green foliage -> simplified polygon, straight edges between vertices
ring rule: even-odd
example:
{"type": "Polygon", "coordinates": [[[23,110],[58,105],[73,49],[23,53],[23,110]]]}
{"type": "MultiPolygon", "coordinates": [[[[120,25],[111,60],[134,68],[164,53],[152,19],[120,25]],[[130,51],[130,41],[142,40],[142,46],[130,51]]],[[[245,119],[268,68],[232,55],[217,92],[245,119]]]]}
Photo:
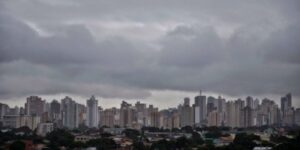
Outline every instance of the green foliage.
{"type": "Polygon", "coordinates": [[[175,140],[168,141],[166,140],[161,140],[153,143],[150,149],[155,150],[153,149],[164,150],[187,149],[192,149],[193,147],[197,147],[197,145],[200,145],[204,143],[201,137],[198,133],[194,133],[194,135],[195,139],[191,138],[192,139],[188,139],[185,137],[181,137],[175,140]]]}
{"type": "Polygon", "coordinates": [[[270,137],[270,141],[271,141],[275,143],[280,143],[289,142],[290,140],[290,139],[284,136],[276,135],[271,135],[270,137]]]}
{"type": "Polygon", "coordinates": [[[50,145],[55,147],[58,146],[64,146],[68,147],[73,144],[74,140],[74,136],[70,133],[67,131],[63,129],[57,129],[59,130],[55,130],[50,133],[47,134],[46,139],[50,141],[50,145]]]}
{"type": "Polygon", "coordinates": [[[192,142],[185,137],[181,137],[177,139],[176,142],[176,148],[183,149],[183,148],[187,148],[192,146],[192,142]]]}
{"type": "Polygon", "coordinates": [[[133,150],[142,150],[146,149],[146,147],[143,142],[134,142],[133,145],[133,150]]]}
{"type": "Polygon", "coordinates": [[[238,134],[237,134],[233,142],[233,144],[231,144],[232,148],[237,149],[241,149],[239,148],[243,149],[247,150],[247,149],[251,150],[252,149],[256,146],[258,146],[254,141],[254,140],[259,141],[261,141],[260,137],[256,135],[252,134],[249,135],[245,133],[240,133],[238,134]]]}
{"type": "Polygon", "coordinates": [[[150,149],[153,150],[175,150],[176,148],[176,143],[173,141],[161,140],[156,142],[155,142],[152,144],[150,149]]]}
{"type": "Polygon", "coordinates": [[[192,135],[191,142],[193,146],[201,145],[204,144],[204,141],[199,133],[195,132],[193,132],[192,135]]]}
{"type": "Polygon", "coordinates": [[[138,130],[132,129],[125,129],[123,132],[124,135],[125,133],[125,136],[133,140],[138,140],[138,136],[140,136],[140,132],[138,130]]]}
{"type": "Polygon", "coordinates": [[[207,138],[211,138],[214,139],[218,138],[222,136],[222,132],[220,130],[216,130],[214,131],[210,131],[205,134],[206,139],[207,138]]]}
{"type": "Polygon", "coordinates": [[[193,128],[190,126],[186,126],[184,127],[183,127],[180,129],[184,132],[188,133],[192,133],[193,132],[193,128]]]}
{"type": "Polygon", "coordinates": [[[284,149],[293,150],[299,150],[300,148],[300,131],[298,130],[299,131],[295,131],[295,133],[293,133],[296,137],[292,139],[287,138],[283,136],[272,136],[271,140],[276,141],[278,141],[279,145],[276,146],[272,149],[277,150],[286,150],[284,149]]]}
{"type": "Polygon", "coordinates": [[[70,146],[70,148],[74,149],[75,148],[84,148],[88,146],[84,143],[80,142],[73,142],[70,146]]]}
{"type": "Polygon", "coordinates": [[[25,143],[21,142],[23,141],[18,140],[16,141],[14,141],[9,147],[10,150],[25,150],[25,143]]]}
{"type": "Polygon", "coordinates": [[[175,132],[180,132],[180,129],[176,128],[172,128],[172,130],[170,131],[175,132]]]}
{"type": "Polygon", "coordinates": [[[4,142],[14,140],[19,139],[18,136],[15,135],[12,131],[6,132],[4,133],[0,131],[0,141],[4,143],[4,142]]]}
{"type": "Polygon", "coordinates": [[[115,149],[119,146],[115,143],[115,141],[109,138],[98,138],[100,139],[95,139],[91,140],[86,143],[87,146],[96,147],[97,149],[98,150],[102,150],[115,149]]]}

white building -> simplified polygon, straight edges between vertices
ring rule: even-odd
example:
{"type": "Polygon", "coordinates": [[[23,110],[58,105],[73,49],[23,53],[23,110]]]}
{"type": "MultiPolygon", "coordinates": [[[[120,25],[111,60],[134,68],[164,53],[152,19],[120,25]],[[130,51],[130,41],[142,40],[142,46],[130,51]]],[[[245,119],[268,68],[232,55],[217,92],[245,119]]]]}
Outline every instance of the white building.
{"type": "Polygon", "coordinates": [[[37,131],[37,135],[44,136],[46,136],[46,134],[52,132],[54,129],[53,123],[40,123],[38,126],[37,131]]]}

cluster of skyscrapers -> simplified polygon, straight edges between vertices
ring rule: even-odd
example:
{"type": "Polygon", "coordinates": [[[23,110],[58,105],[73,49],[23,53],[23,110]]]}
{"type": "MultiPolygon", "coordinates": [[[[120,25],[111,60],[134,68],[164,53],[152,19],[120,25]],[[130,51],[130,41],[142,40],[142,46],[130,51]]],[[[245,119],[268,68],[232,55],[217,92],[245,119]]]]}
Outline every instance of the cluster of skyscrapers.
{"type": "Polygon", "coordinates": [[[115,107],[107,109],[102,109],[98,104],[98,100],[93,96],[86,101],[86,105],[80,104],[75,101],[71,98],[67,96],[60,101],[54,100],[49,103],[37,96],[32,96],[28,97],[24,106],[11,108],[8,105],[0,103],[0,121],[2,126],[17,128],[23,126],[27,126],[33,130],[42,124],[46,127],[52,125],[58,128],[67,128],[72,129],[84,126],[91,128],[103,126],[114,127],[118,126],[138,129],[144,126],[173,129],[187,126],[193,126],[197,127],[208,126],[246,127],[261,126],[285,126],[300,125],[300,108],[296,109],[292,107],[292,97],[290,93],[281,98],[281,105],[280,107],[273,101],[267,98],[260,100],[248,96],[245,100],[239,99],[231,101],[227,101],[220,96],[216,98],[211,96],[207,97],[201,94],[194,98],[194,104],[190,104],[191,101],[189,97],[183,99],[183,103],[174,108],[160,110],[156,107],[138,101],[133,105],[126,102],[122,101],[120,108],[115,107]]]}

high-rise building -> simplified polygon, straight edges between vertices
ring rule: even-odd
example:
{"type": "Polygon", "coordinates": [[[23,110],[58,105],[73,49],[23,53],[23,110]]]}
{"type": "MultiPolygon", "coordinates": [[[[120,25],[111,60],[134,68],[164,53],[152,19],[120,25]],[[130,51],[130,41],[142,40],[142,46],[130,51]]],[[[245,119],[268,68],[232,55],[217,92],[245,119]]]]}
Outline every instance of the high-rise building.
{"type": "Polygon", "coordinates": [[[217,121],[222,123],[221,124],[221,125],[225,125],[226,119],[226,100],[220,96],[219,96],[217,100],[218,102],[218,110],[217,108],[219,115],[218,119],[221,119],[217,121]]]}
{"type": "Polygon", "coordinates": [[[181,127],[188,126],[192,126],[194,122],[194,114],[193,107],[192,107],[185,102],[187,102],[187,98],[185,98],[184,101],[184,105],[180,107],[179,106],[180,118],[180,125],[181,127]]]}
{"type": "Polygon", "coordinates": [[[147,112],[148,114],[147,109],[147,107],[145,103],[141,103],[138,101],[135,105],[137,113],[136,115],[137,119],[137,123],[141,126],[145,126],[147,122],[147,112]]]}
{"type": "Polygon", "coordinates": [[[218,106],[218,102],[217,99],[211,96],[210,95],[207,99],[207,115],[211,112],[215,110],[217,110],[218,106]]]}
{"type": "Polygon", "coordinates": [[[246,108],[247,106],[250,107],[252,109],[254,109],[254,101],[252,97],[250,96],[249,95],[246,99],[246,108]]]}
{"type": "Polygon", "coordinates": [[[161,119],[161,123],[160,121],[161,125],[160,126],[167,129],[172,129],[172,113],[170,109],[165,109],[167,110],[162,110],[160,111],[161,119]]]}
{"type": "Polygon", "coordinates": [[[206,96],[202,95],[200,95],[195,97],[194,111],[194,115],[195,119],[194,117],[195,125],[197,126],[201,126],[206,124],[207,120],[207,111],[206,96]]]}
{"type": "Polygon", "coordinates": [[[300,126],[300,108],[297,108],[295,111],[295,124],[299,126],[300,126]]]}
{"type": "Polygon", "coordinates": [[[56,100],[53,100],[50,104],[50,120],[58,126],[61,126],[61,107],[60,103],[56,100]]]}
{"type": "Polygon", "coordinates": [[[98,127],[99,122],[99,118],[98,113],[99,115],[98,106],[98,99],[97,101],[93,95],[91,98],[87,100],[87,126],[90,127],[98,127]]]}
{"type": "Polygon", "coordinates": [[[243,117],[242,112],[242,111],[245,106],[245,102],[243,100],[239,99],[235,101],[236,118],[235,121],[236,127],[243,127],[244,125],[243,117]]]}
{"type": "Polygon", "coordinates": [[[279,123],[280,115],[278,105],[273,101],[266,98],[264,100],[263,98],[261,105],[260,104],[257,110],[257,124],[258,126],[269,125],[275,125],[279,123]]]}
{"type": "Polygon", "coordinates": [[[236,109],[238,107],[235,107],[235,103],[233,101],[229,101],[227,102],[226,103],[226,126],[233,127],[238,127],[238,124],[236,120],[237,116],[237,112],[238,113],[236,109]]]}
{"type": "Polygon", "coordinates": [[[184,99],[184,104],[182,105],[186,106],[190,106],[190,98],[186,97],[184,99]]]}
{"type": "Polygon", "coordinates": [[[37,96],[31,96],[29,97],[28,97],[26,102],[25,105],[26,115],[40,115],[38,116],[42,115],[45,111],[45,100],[41,100],[43,99],[37,96]]]}
{"type": "Polygon", "coordinates": [[[213,111],[208,114],[208,126],[221,126],[222,125],[220,121],[221,119],[220,120],[221,115],[220,112],[219,112],[216,110],[213,111]]]}
{"type": "Polygon", "coordinates": [[[101,118],[100,122],[101,126],[115,127],[113,126],[118,125],[119,125],[119,120],[120,110],[116,108],[109,108],[111,109],[106,109],[101,111],[101,115],[100,119],[101,118]]]}
{"type": "Polygon", "coordinates": [[[284,113],[284,111],[290,109],[292,106],[292,97],[290,93],[289,92],[286,96],[282,97],[281,98],[281,109],[284,113]]]}
{"type": "Polygon", "coordinates": [[[9,110],[9,106],[6,104],[4,104],[0,103],[0,122],[1,122],[3,118],[7,113],[9,110]]]}
{"type": "Polygon", "coordinates": [[[253,105],[254,109],[258,109],[258,108],[260,104],[260,103],[259,99],[255,99],[253,104],[255,105],[253,105]]]}
{"type": "Polygon", "coordinates": [[[290,93],[287,94],[287,95],[281,98],[281,108],[282,116],[281,114],[282,118],[281,121],[282,125],[288,126],[293,124],[294,122],[294,108],[292,106],[292,97],[290,93]]]}
{"type": "Polygon", "coordinates": [[[254,117],[254,113],[253,109],[249,106],[247,106],[242,109],[243,127],[251,127],[255,125],[254,117]]]}
{"type": "Polygon", "coordinates": [[[160,122],[161,116],[159,111],[154,111],[150,113],[150,118],[151,122],[150,120],[151,124],[150,122],[151,126],[152,127],[160,127],[160,122]]]}
{"type": "Polygon", "coordinates": [[[65,127],[72,129],[78,127],[77,120],[78,120],[77,111],[77,103],[71,98],[67,96],[65,98],[61,100],[61,105],[62,121],[62,125],[65,127]]]}
{"type": "Polygon", "coordinates": [[[120,112],[120,123],[121,127],[133,127],[133,124],[137,123],[133,121],[135,121],[136,113],[136,108],[134,107],[130,104],[124,101],[122,101],[120,112]]]}
{"type": "MultiPolygon", "coordinates": [[[[76,114],[77,118],[76,123],[77,125],[81,125],[86,124],[87,116],[87,109],[85,105],[81,104],[78,104],[77,102],[76,107],[76,114]]],[[[98,111],[97,113],[99,113],[98,111]]]]}

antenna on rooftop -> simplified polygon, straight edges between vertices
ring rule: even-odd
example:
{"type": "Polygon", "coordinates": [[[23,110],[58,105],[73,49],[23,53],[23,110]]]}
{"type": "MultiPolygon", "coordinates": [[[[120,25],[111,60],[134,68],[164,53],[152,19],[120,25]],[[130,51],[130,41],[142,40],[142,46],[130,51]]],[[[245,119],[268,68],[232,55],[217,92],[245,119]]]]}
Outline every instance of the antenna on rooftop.
{"type": "Polygon", "coordinates": [[[199,91],[200,97],[202,94],[202,90],[199,91]]]}

